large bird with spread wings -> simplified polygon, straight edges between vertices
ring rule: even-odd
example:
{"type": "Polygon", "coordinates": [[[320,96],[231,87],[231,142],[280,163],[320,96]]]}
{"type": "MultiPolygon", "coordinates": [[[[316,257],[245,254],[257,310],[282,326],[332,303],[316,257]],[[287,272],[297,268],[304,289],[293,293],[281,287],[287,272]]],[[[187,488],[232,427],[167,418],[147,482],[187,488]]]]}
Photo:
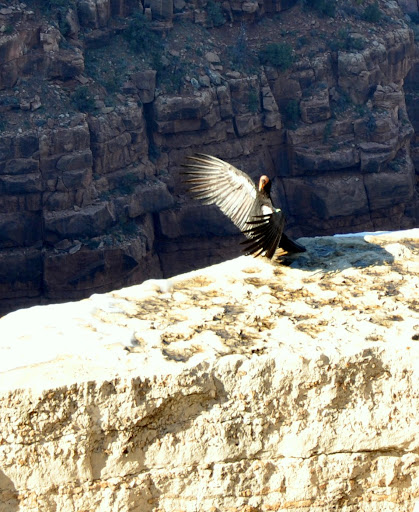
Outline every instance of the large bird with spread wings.
{"type": "Polygon", "coordinates": [[[189,186],[189,191],[193,197],[200,200],[205,204],[216,204],[225,215],[229,217],[248,239],[240,243],[244,244],[246,254],[252,254],[256,256],[262,254],[269,258],[272,258],[278,246],[289,252],[305,252],[305,248],[289,238],[283,233],[285,222],[285,217],[281,209],[274,207],[270,198],[271,182],[266,175],[260,176],[258,188],[253,182],[248,175],[230,164],[216,157],[204,154],[198,154],[187,157],[187,161],[182,165],[185,169],[182,174],[186,175],[185,181],[189,186]]]}

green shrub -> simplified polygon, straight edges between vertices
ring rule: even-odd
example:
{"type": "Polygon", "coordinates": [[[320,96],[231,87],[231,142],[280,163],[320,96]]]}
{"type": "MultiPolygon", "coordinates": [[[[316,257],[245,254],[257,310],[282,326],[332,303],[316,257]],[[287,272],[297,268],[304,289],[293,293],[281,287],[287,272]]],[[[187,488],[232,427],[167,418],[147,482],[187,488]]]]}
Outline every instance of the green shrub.
{"type": "Polygon", "coordinates": [[[136,235],[138,231],[137,225],[134,219],[127,219],[121,222],[121,229],[123,234],[129,236],[136,235]]]}
{"type": "Polygon", "coordinates": [[[92,112],[95,108],[95,102],[87,86],[80,86],[76,88],[72,96],[72,101],[76,108],[82,112],[92,112]]]}
{"type": "Polygon", "coordinates": [[[302,47],[307,45],[310,41],[308,37],[306,36],[302,36],[297,39],[297,45],[296,45],[298,49],[302,48],[302,47]]]}
{"type": "Polygon", "coordinates": [[[353,38],[355,37],[350,36],[347,42],[348,50],[363,50],[366,46],[365,40],[361,37],[353,38]]]}
{"type": "Polygon", "coordinates": [[[124,31],[124,36],[125,38],[133,49],[139,51],[148,51],[154,48],[162,49],[162,44],[160,38],[152,31],[150,22],[141,12],[135,12],[128,26],[124,31]]]}
{"type": "Polygon", "coordinates": [[[257,91],[253,88],[249,90],[248,99],[248,110],[252,113],[256,113],[259,109],[260,104],[259,95],[257,91]]]}
{"type": "Polygon", "coordinates": [[[287,43],[270,43],[259,52],[259,59],[262,64],[267,65],[278,68],[282,71],[284,71],[289,68],[292,64],[294,60],[293,51],[292,47],[287,43]]]}
{"type": "Polygon", "coordinates": [[[163,44],[161,38],[152,30],[150,21],[140,12],[136,12],[133,16],[128,26],[123,33],[125,39],[126,39],[133,50],[144,54],[149,58],[154,69],[160,72],[162,65],[161,61],[163,50],[163,44]]]}
{"type": "Polygon", "coordinates": [[[337,34],[337,38],[331,39],[328,42],[328,46],[332,51],[343,50],[349,51],[358,50],[363,50],[365,47],[365,40],[360,37],[354,37],[350,34],[348,29],[342,27],[337,34]]]}
{"type": "Polygon", "coordinates": [[[70,24],[65,17],[61,16],[59,16],[59,18],[58,23],[60,32],[65,39],[71,32],[71,28],[70,24]]]}
{"type": "Polygon", "coordinates": [[[165,91],[171,93],[179,93],[181,90],[185,82],[185,76],[189,73],[189,68],[187,64],[184,60],[177,57],[171,56],[168,64],[161,68],[158,74],[158,83],[160,87],[164,88],[165,91]]]}
{"type": "Polygon", "coordinates": [[[362,16],[364,20],[373,23],[377,23],[381,20],[382,16],[382,13],[380,9],[377,1],[374,2],[374,3],[367,6],[364,11],[363,16],[362,16]]]}
{"type": "Polygon", "coordinates": [[[338,116],[343,113],[351,107],[353,106],[353,103],[349,95],[344,91],[338,88],[337,93],[339,94],[338,95],[337,99],[333,101],[332,106],[332,110],[333,116],[338,116]]]}
{"type": "Polygon", "coordinates": [[[139,176],[131,172],[127,174],[122,176],[121,177],[116,190],[122,195],[129,195],[133,193],[135,189],[135,186],[138,184],[139,180],[139,176]]]}
{"type": "Polygon", "coordinates": [[[214,27],[218,27],[223,25],[226,21],[225,17],[222,10],[221,4],[212,0],[209,0],[206,8],[208,16],[208,20],[214,27]]]}

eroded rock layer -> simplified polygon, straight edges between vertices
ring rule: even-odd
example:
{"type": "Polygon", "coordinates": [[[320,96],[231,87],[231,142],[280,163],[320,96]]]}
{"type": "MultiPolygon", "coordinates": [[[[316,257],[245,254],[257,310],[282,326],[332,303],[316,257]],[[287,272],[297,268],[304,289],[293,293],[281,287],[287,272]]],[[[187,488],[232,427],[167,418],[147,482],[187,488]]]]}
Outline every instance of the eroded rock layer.
{"type": "Polygon", "coordinates": [[[271,262],[245,257],[167,280],[155,280],[74,303],[33,308],[9,314],[0,320],[0,434],[0,512],[85,510],[125,512],[220,511],[278,511],[411,512],[419,495],[418,409],[419,405],[419,248],[417,231],[404,234],[358,237],[304,239],[308,252],[293,259],[284,256],[271,262]]]}

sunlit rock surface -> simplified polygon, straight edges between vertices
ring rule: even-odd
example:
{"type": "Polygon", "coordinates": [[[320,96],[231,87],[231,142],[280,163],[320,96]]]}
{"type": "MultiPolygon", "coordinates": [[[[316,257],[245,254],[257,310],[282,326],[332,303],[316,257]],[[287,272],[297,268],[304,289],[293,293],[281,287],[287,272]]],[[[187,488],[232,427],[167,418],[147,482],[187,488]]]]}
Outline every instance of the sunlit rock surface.
{"type": "Polygon", "coordinates": [[[120,512],[201,511],[413,511],[419,492],[419,230],[391,234],[303,239],[308,253],[276,258],[275,262],[244,257],[167,280],[154,281],[77,302],[18,311],[0,319],[0,511],[116,511],[120,512]]]}

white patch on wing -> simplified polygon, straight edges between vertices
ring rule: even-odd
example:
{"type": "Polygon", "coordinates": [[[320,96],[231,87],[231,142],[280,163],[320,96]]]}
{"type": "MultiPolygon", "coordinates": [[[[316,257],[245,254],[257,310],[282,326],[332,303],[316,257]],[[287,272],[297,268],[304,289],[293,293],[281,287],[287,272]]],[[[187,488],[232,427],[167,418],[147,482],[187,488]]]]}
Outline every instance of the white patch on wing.
{"type": "MultiPolygon", "coordinates": [[[[235,173],[232,178],[237,184],[240,187],[244,187],[249,194],[250,194],[253,199],[256,199],[257,192],[255,187],[251,185],[246,177],[235,173]]],[[[238,187],[233,187],[236,188],[238,187]]]]}
{"type": "Polygon", "coordinates": [[[273,213],[273,212],[272,208],[266,205],[262,205],[262,209],[261,207],[262,213],[264,215],[269,215],[273,213]]]}

